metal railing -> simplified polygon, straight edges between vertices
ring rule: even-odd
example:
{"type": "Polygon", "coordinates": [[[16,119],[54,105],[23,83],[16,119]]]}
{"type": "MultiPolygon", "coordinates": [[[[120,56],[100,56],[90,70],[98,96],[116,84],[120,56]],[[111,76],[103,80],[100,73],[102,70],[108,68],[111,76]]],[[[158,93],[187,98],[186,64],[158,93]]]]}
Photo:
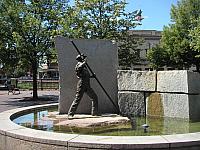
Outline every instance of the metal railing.
{"type": "MultiPolygon", "coordinates": [[[[55,89],[55,90],[59,89],[59,80],[57,79],[38,79],[37,81],[37,85],[38,89],[42,89],[40,90],[47,89],[55,89]]],[[[18,88],[23,89],[32,89],[33,87],[33,80],[18,80],[17,84],[16,85],[18,88]]]]}

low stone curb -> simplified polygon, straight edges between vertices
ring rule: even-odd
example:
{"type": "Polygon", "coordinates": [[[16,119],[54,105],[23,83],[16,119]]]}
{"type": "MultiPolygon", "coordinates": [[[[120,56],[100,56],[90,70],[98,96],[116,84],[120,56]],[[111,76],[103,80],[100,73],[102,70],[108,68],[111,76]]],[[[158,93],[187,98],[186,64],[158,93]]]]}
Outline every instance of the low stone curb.
{"type": "Polygon", "coordinates": [[[151,150],[155,149],[172,150],[200,150],[200,132],[195,133],[183,134],[170,135],[156,136],[97,136],[73,134],[69,134],[50,132],[31,129],[17,125],[9,119],[15,116],[28,110],[39,109],[46,107],[51,107],[59,104],[48,104],[46,105],[32,106],[10,110],[0,113],[0,150],[14,150],[41,149],[65,150],[70,149],[102,149],[124,149],[122,150],[129,149],[147,149],[151,150]]]}

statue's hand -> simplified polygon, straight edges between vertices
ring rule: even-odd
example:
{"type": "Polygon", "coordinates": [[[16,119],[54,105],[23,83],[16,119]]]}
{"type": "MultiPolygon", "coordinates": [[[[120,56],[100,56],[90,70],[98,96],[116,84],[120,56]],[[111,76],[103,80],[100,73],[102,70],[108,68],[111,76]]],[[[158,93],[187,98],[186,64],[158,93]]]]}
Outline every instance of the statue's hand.
{"type": "Polygon", "coordinates": [[[86,59],[87,56],[82,53],[81,55],[83,59],[86,59]]]}
{"type": "Polygon", "coordinates": [[[91,78],[96,78],[96,74],[94,72],[93,75],[92,74],[91,78]]]}

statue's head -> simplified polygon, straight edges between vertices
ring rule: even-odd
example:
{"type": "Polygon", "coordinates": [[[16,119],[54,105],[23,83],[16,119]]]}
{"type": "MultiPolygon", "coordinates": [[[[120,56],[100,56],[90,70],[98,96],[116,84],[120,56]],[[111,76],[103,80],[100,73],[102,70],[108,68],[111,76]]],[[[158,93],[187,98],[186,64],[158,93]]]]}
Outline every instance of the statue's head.
{"type": "Polygon", "coordinates": [[[87,56],[83,54],[79,55],[81,54],[77,55],[76,60],[80,62],[83,62],[84,60],[87,56]]]}
{"type": "Polygon", "coordinates": [[[82,62],[83,60],[83,59],[81,55],[77,55],[76,58],[77,61],[82,62]]]}

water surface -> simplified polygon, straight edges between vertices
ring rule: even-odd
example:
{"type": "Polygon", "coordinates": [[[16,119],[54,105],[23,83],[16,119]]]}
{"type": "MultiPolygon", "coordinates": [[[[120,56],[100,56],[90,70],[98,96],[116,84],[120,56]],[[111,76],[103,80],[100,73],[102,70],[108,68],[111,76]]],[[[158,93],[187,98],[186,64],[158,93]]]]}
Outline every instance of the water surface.
{"type": "Polygon", "coordinates": [[[136,124],[136,125],[133,129],[133,127],[130,122],[125,123],[116,125],[110,125],[101,127],[97,126],[89,127],[85,128],[75,127],[69,127],[61,125],[54,125],[57,123],[64,120],[45,120],[41,118],[45,117],[48,113],[48,112],[52,112],[57,111],[57,108],[54,109],[50,108],[52,109],[48,109],[40,111],[34,111],[27,114],[21,116],[13,120],[16,123],[22,126],[23,126],[34,129],[47,131],[54,132],[68,133],[77,134],[98,135],[115,136],[140,136],[147,135],[145,136],[154,135],[159,135],[180,134],[196,132],[200,132],[200,122],[190,122],[190,121],[186,119],[168,118],[157,118],[147,117],[146,119],[143,117],[139,117],[135,118],[136,124]],[[142,125],[147,124],[149,127],[145,133],[144,131],[144,127],[143,129],[142,125]]]}

